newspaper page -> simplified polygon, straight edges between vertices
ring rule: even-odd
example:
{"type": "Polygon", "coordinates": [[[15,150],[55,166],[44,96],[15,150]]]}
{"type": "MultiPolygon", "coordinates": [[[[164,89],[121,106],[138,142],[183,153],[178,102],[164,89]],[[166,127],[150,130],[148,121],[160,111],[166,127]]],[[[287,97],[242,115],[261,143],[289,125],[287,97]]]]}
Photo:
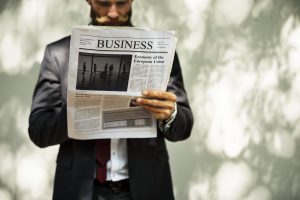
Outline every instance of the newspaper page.
{"type": "Polygon", "coordinates": [[[157,127],[156,121],[152,115],[141,107],[136,105],[135,99],[140,96],[142,91],[146,89],[166,90],[172,66],[175,51],[176,39],[174,32],[168,32],[145,30],[131,27],[123,28],[119,27],[83,26],[73,27],[71,37],[69,67],[68,74],[68,97],[67,102],[68,136],[71,138],[85,140],[89,139],[112,138],[141,138],[156,137],[157,127]]]}

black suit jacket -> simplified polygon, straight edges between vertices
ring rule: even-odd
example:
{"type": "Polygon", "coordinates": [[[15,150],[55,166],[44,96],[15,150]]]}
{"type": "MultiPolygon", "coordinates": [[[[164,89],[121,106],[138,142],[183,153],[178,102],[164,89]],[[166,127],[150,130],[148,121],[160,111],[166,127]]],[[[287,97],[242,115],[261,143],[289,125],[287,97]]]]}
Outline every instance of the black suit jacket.
{"type": "MultiPolygon", "coordinates": [[[[64,200],[91,200],[92,196],[94,174],[95,168],[95,146],[93,140],[82,141],[68,138],[67,133],[66,101],[67,93],[67,77],[69,58],[70,36],[50,44],[46,48],[44,58],[42,62],[38,81],[34,92],[31,113],[29,119],[29,135],[32,141],[39,147],[45,147],[59,144],[60,146],[57,158],[57,164],[54,185],[53,199],[64,200]]],[[[128,157],[128,166],[130,185],[130,189],[134,200],[170,200],[174,199],[167,149],[166,150],[165,138],[171,141],[177,141],[187,139],[190,135],[193,123],[193,116],[189,106],[187,96],[184,88],[179,60],[176,54],[175,56],[170,79],[167,90],[174,92],[177,96],[177,102],[178,108],[177,115],[170,129],[167,133],[163,133],[158,130],[158,134],[157,138],[143,139],[127,139],[128,157]]]]}

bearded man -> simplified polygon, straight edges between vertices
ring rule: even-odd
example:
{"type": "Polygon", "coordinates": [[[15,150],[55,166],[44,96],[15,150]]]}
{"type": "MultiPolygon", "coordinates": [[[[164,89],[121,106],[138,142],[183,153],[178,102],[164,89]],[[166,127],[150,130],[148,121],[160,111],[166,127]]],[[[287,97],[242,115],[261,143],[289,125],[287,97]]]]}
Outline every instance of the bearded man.
{"type": "MultiPolygon", "coordinates": [[[[175,55],[167,91],[145,90],[142,97],[137,99],[136,103],[153,114],[159,124],[156,138],[132,139],[109,139],[109,144],[103,140],[76,140],[68,138],[67,127],[66,101],[67,97],[67,75],[69,60],[70,35],[60,40],[47,45],[37,84],[34,91],[28,129],[31,140],[39,147],[45,147],[55,145],[60,145],[57,160],[57,164],[54,183],[53,199],[62,200],[101,200],[105,199],[124,200],[170,200],[174,199],[170,169],[165,140],[174,141],[184,140],[190,136],[193,123],[193,117],[184,88],[180,65],[177,55],[175,55]],[[109,148],[110,154],[105,166],[101,165],[99,154],[109,148]]],[[[132,0],[86,0],[90,7],[91,24],[104,26],[131,26],[132,0]]]]}

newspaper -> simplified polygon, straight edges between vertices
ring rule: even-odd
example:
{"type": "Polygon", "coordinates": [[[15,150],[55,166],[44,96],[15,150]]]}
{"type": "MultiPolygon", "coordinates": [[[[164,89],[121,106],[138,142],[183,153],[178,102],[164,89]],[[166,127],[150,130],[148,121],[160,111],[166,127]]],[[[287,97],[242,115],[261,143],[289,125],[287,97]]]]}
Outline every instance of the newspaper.
{"type": "Polygon", "coordinates": [[[140,96],[142,91],[146,89],[166,90],[167,84],[169,79],[175,51],[176,39],[174,32],[166,32],[146,30],[131,27],[123,28],[119,27],[83,26],[77,26],[72,29],[68,77],[67,120],[68,118],[68,136],[71,138],[85,140],[89,139],[110,138],[139,138],[156,137],[157,127],[156,121],[152,115],[141,107],[136,104],[135,99],[140,96]]]}

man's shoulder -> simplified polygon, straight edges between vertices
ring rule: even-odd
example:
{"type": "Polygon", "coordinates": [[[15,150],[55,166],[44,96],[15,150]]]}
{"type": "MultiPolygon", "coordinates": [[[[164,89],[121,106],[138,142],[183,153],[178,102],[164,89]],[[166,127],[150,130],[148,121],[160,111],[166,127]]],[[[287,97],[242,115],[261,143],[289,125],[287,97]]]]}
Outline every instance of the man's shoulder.
{"type": "Polygon", "coordinates": [[[48,48],[50,48],[52,50],[69,50],[70,46],[70,42],[71,36],[69,36],[71,35],[67,36],[58,40],[48,44],[47,47],[48,48]]]}

